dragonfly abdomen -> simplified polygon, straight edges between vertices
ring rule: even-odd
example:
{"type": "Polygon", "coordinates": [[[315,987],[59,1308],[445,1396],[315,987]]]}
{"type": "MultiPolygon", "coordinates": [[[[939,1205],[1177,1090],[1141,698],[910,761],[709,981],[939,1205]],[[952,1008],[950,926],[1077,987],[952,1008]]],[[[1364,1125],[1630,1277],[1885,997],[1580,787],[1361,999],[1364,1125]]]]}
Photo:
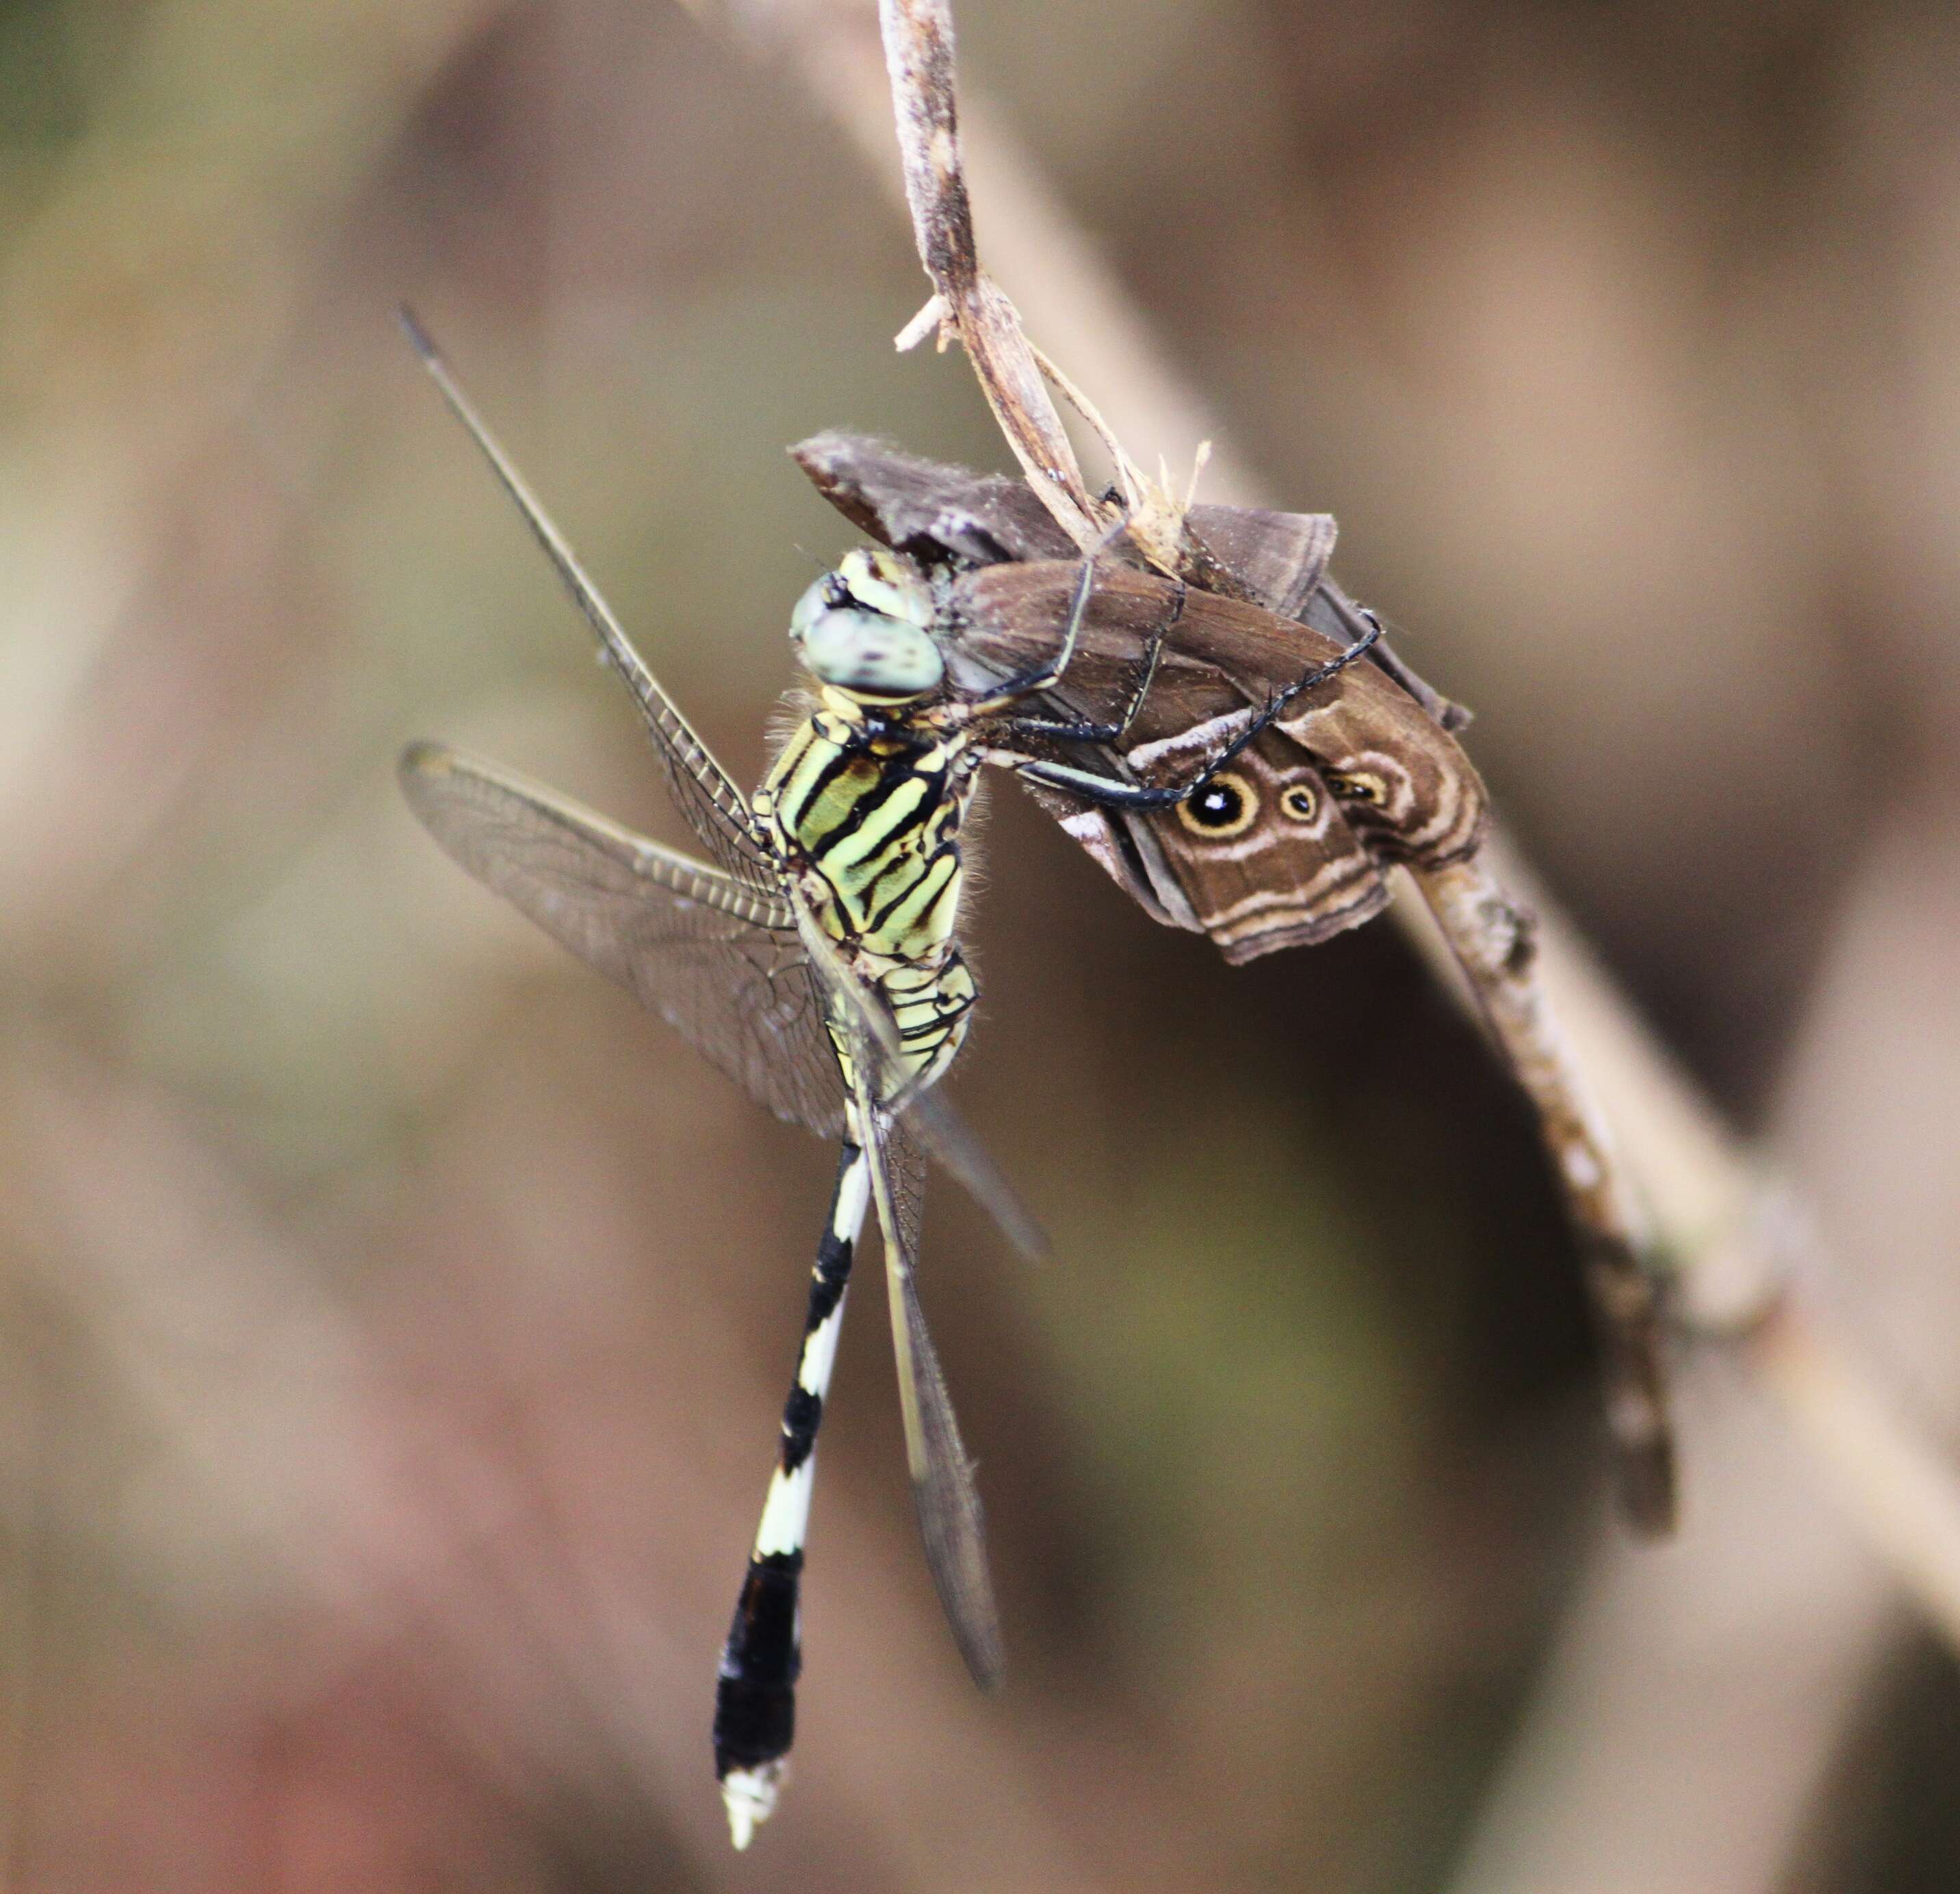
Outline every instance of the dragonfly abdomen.
{"type": "Polygon", "coordinates": [[[718,1670],[713,1737],[716,1765],[737,1848],[745,1847],[756,1824],[769,1814],[794,1732],[795,1687],[801,1670],[799,1595],[814,1472],[814,1452],[834,1363],[854,1250],[871,1191],[868,1160],[863,1147],[847,1140],[843,1147],[831,1208],[816,1259],[795,1380],[784,1409],[778,1459],[718,1670]]]}
{"type": "Polygon", "coordinates": [[[924,1074],[929,1083],[940,1076],[963,1042],[972,1008],[977,999],[977,987],[964,958],[953,949],[937,967],[904,966],[886,974],[877,981],[891,1008],[905,1064],[912,1076],[924,1074]]]}

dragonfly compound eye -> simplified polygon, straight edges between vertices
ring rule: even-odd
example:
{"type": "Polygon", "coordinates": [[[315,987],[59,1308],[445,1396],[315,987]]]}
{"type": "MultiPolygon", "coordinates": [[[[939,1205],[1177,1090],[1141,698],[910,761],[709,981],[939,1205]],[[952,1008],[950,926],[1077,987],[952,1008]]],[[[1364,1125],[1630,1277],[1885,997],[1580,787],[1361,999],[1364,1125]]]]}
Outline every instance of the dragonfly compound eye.
{"type": "Polygon", "coordinates": [[[813,582],[799,597],[791,614],[790,631],[793,643],[800,645],[811,626],[826,612],[851,603],[850,591],[840,574],[829,571],[813,582]]]}
{"type": "Polygon", "coordinates": [[[931,638],[919,627],[861,606],[848,605],[820,609],[800,625],[793,619],[792,632],[804,665],[819,682],[848,692],[882,698],[904,699],[922,695],[938,688],[944,676],[944,659],[931,638]]]}

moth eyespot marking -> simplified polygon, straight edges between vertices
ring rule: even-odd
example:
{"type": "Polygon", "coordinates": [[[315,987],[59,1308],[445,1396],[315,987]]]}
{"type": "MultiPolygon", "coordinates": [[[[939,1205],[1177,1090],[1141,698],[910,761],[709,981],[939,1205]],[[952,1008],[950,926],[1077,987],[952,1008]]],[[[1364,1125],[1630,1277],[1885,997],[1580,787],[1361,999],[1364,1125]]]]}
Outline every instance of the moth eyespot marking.
{"type": "Polygon", "coordinates": [[[1303,783],[1288,787],[1280,796],[1281,808],[1287,816],[1303,823],[1310,823],[1315,820],[1319,809],[1319,801],[1312,787],[1303,783]]]}
{"type": "Polygon", "coordinates": [[[1387,784],[1378,776],[1366,772],[1344,773],[1328,772],[1324,778],[1330,791],[1338,798],[1381,807],[1389,801],[1387,784]]]}
{"type": "Polygon", "coordinates": [[[1258,818],[1260,798],[1249,782],[1236,772],[1221,772],[1188,799],[1175,806],[1179,821],[1192,833],[1210,839],[1228,839],[1243,833],[1258,818]]]}

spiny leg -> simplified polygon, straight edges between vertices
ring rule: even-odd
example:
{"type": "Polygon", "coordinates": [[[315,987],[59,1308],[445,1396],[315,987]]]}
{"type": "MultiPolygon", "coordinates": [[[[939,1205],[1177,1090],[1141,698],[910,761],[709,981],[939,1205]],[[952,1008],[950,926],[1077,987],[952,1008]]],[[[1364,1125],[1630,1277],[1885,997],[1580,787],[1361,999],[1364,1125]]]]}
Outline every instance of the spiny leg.
{"type": "Polygon", "coordinates": [[[818,1249],[796,1375],[784,1408],[779,1457],[719,1667],[713,1737],[717,1768],[735,1847],[746,1849],[756,1826],[771,1814],[794,1735],[794,1688],[800,1670],[799,1592],[814,1473],[814,1450],[834,1362],[853,1257],[870,1194],[870,1167],[861,1144],[845,1140],[826,1226],[818,1249]]]}
{"type": "Polygon", "coordinates": [[[1026,697],[1052,688],[1061,681],[1074,659],[1093,593],[1096,560],[1122,534],[1128,524],[1127,517],[1112,524],[1095,546],[1085,552],[1061,643],[1053,656],[1002,682],[993,692],[967,706],[970,714],[976,716],[994,715],[1026,697]]]}
{"type": "Polygon", "coordinates": [[[1061,644],[1052,656],[1002,681],[994,691],[966,707],[971,716],[984,717],[998,713],[1026,697],[1050,688],[1059,682],[1072,662],[1093,589],[1095,551],[1090,552],[1083,559],[1061,644]]]}
{"type": "Polygon", "coordinates": [[[1144,653],[1133,672],[1134,681],[1118,717],[1106,723],[1077,719],[1017,716],[1007,720],[1005,728],[1014,736],[1055,739],[1081,742],[1105,743],[1120,742],[1134,721],[1155,682],[1168,637],[1182,616],[1187,593],[1182,581],[1177,586],[1171,609],[1153,629],[1146,643],[1144,653]]]}
{"type": "Polygon", "coordinates": [[[1273,723],[1294,699],[1360,659],[1380,638],[1382,628],[1374,621],[1341,653],[1319,665],[1271,697],[1240,732],[1192,776],[1180,783],[1158,787],[1128,783],[1103,774],[1048,759],[1025,758],[991,748],[988,757],[1032,781],[1069,792],[1094,805],[1128,809],[1160,809],[1185,802],[1199,792],[1273,723]]]}

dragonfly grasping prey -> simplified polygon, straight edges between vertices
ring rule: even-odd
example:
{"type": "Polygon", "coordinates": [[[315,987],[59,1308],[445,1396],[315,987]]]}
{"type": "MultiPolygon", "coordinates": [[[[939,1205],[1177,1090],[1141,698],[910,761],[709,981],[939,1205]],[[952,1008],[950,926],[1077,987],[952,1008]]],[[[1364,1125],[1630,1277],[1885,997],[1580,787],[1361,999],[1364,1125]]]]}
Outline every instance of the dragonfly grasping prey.
{"type": "MultiPolygon", "coordinates": [[[[660,845],[496,765],[425,742],[404,753],[400,778],[414,811],[450,856],[592,966],[624,986],[771,1111],[841,1142],[836,1181],[819,1244],[775,1467],[719,1668],[713,1749],[733,1841],[743,1848],[774,1808],[794,1734],[800,1591],[817,1441],[855,1249],[867,1207],[875,1204],[883,1235],[909,1468],[928,1565],[964,1660],[982,1686],[999,1677],[1002,1647],[976,1489],[915,1286],[925,1150],[956,1176],[1023,1252],[1039,1253],[1042,1236],[984,1151],[936,1090],[965,1037],[977,990],[956,939],[964,870],[959,837],[984,762],[995,760],[1036,780],[1137,806],[1164,807],[1196,793],[1230,755],[1176,787],[1138,787],[1011,749],[1027,735],[1102,733],[1017,715],[1017,706],[1060,682],[1073,655],[1096,578],[1096,555],[1082,559],[1064,636],[1026,670],[981,692],[954,690],[934,634],[942,605],[926,573],[899,554],[863,548],[810,586],[791,615],[792,646],[816,685],[814,707],[787,739],[753,799],[745,798],[668,697],[418,323],[403,321],[423,362],[529,525],[637,704],[678,807],[713,860],[702,862],[660,845]]],[[[1134,714],[1156,668],[1153,650],[1140,660],[1128,709],[1134,714]]],[[[1339,663],[1320,666],[1273,700],[1271,714],[1339,663]]]]}

